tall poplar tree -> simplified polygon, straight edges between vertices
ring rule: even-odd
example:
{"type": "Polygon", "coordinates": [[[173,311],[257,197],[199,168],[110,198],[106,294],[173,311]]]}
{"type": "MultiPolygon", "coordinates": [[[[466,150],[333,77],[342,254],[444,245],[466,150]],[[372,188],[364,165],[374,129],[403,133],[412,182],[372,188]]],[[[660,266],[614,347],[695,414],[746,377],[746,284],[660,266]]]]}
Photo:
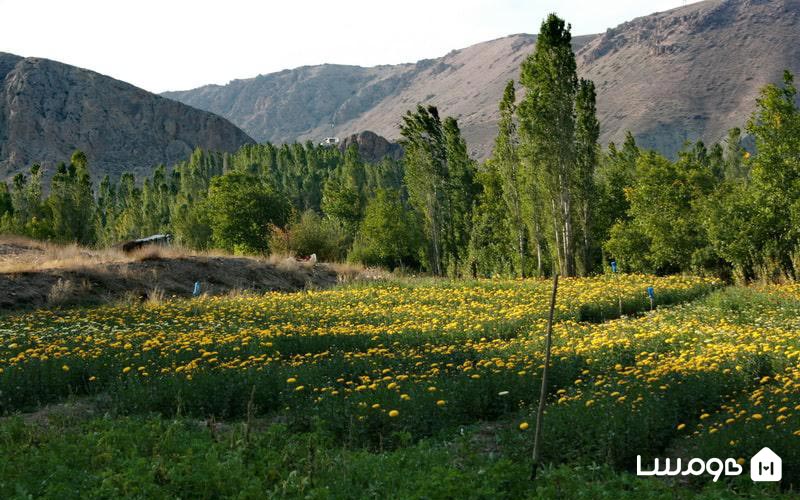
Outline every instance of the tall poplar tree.
{"type": "Polygon", "coordinates": [[[435,106],[419,106],[415,112],[407,112],[401,125],[402,144],[405,150],[405,179],[411,204],[422,216],[425,231],[429,244],[429,268],[436,275],[459,275],[464,273],[472,221],[471,214],[476,194],[475,165],[468,155],[466,146],[455,119],[449,117],[442,121],[435,106]]]}
{"type": "Polygon", "coordinates": [[[594,268],[594,227],[593,220],[595,206],[597,202],[597,190],[595,184],[595,176],[598,160],[600,126],[596,116],[596,97],[595,86],[591,80],[580,79],[575,106],[576,119],[575,140],[576,149],[575,164],[576,181],[574,188],[576,193],[577,209],[577,216],[580,226],[581,239],[580,244],[581,250],[578,257],[580,272],[584,276],[589,274],[594,268]]]}
{"type": "Polygon", "coordinates": [[[552,13],[542,24],[534,52],[522,63],[521,82],[527,93],[519,106],[518,114],[520,125],[520,152],[525,163],[526,173],[525,186],[529,205],[543,207],[547,214],[548,239],[557,268],[563,275],[572,276],[576,275],[575,254],[574,188],[576,181],[575,156],[575,100],[578,87],[575,58],[571,45],[570,26],[552,13]]]}
{"type": "MultiPolygon", "coordinates": [[[[519,156],[518,145],[519,141],[517,127],[515,122],[516,104],[514,81],[512,80],[507,83],[499,108],[500,116],[498,123],[498,134],[496,138],[493,153],[493,164],[501,181],[502,196],[508,210],[509,222],[513,235],[515,250],[514,266],[516,274],[521,277],[525,277],[525,269],[527,238],[523,207],[523,194],[521,164],[519,156]]],[[[540,263],[537,270],[541,272],[540,263]]]]}

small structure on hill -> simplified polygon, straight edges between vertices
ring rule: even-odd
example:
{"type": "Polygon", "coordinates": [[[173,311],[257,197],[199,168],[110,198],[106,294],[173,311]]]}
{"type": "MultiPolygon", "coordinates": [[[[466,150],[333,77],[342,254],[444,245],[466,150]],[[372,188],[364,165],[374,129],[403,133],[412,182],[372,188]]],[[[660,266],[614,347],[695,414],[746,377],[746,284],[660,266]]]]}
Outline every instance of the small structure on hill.
{"type": "Polygon", "coordinates": [[[154,245],[163,246],[167,246],[171,245],[172,239],[172,234],[155,234],[147,237],[129,241],[122,243],[121,247],[123,252],[128,253],[132,252],[144,247],[154,245]]]}

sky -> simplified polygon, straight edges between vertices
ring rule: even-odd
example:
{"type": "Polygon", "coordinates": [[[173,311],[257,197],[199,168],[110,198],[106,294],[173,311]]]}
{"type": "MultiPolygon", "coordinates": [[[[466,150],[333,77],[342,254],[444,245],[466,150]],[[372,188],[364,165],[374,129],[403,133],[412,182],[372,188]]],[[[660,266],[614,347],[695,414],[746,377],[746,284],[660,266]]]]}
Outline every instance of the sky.
{"type": "Polygon", "coordinates": [[[572,24],[572,35],[600,33],[632,18],[685,5],[686,0],[457,0],[409,0],[386,2],[378,0],[286,0],[282,1],[208,0],[0,0],[0,51],[28,57],[43,57],[93,70],[133,84],[153,92],[188,89],[211,83],[224,84],[232,80],[308,65],[331,63],[369,66],[410,62],[441,56],[452,50],[515,33],[535,33],[546,15],[553,11],[572,24]]]}

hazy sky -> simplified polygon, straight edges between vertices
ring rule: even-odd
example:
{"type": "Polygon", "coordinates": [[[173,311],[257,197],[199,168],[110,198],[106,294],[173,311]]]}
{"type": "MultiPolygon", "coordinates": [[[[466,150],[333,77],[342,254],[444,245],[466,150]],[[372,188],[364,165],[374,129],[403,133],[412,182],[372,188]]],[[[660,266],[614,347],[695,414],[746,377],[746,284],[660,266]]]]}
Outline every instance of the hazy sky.
{"type": "Polygon", "coordinates": [[[21,55],[44,57],[95,70],[155,92],[186,89],[209,83],[221,83],[298,66],[325,63],[357,64],[365,66],[400,63],[441,56],[451,50],[514,33],[535,33],[548,12],[555,12],[572,24],[574,35],[602,32],[631,18],[684,5],[685,0],[457,0],[408,0],[385,2],[378,0],[289,0],[283,1],[135,0],[0,0],[0,51],[21,55]]]}

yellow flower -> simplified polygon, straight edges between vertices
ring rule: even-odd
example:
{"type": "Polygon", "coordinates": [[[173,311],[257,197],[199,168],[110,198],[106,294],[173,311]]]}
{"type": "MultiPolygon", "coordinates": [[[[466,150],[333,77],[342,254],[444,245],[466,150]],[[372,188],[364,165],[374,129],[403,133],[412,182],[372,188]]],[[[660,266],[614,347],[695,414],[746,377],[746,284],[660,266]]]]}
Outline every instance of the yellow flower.
{"type": "Polygon", "coordinates": [[[131,367],[129,366],[124,368],[123,367],[122,373],[125,374],[126,374],[131,371],[131,367]]]}
{"type": "Polygon", "coordinates": [[[682,423],[681,423],[677,425],[677,430],[683,430],[686,426],[686,424],[682,423]]]}
{"type": "Polygon", "coordinates": [[[295,391],[302,391],[304,388],[304,386],[300,385],[295,388],[295,391]]]}
{"type": "Polygon", "coordinates": [[[380,404],[376,403],[372,405],[372,409],[378,409],[380,408],[380,404]]]}
{"type": "Polygon", "coordinates": [[[62,369],[64,372],[68,372],[70,370],[69,366],[65,364],[66,365],[62,365],[62,369]]]}
{"type": "Polygon", "coordinates": [[[446,401],[444,400],[438,400],[436,403],[437,405],[441,407],[445,405],[446,403],[446,401]]]}
{"type": "Polygon", "coordinates": [[[759,413],[755,413],[757,414],[753,414],[752,417],[755,420],[760,420],[764,417],[759,413]]]}
{"type": "Polygon", "coordinates": [[[286,382],[289,384],[293,384],[297,382],[296,378],[292,377],[291,377],[286,380],[286,382]]]}
{"type": "Polygon", "coordinates": [[[595,401],[593,399],[591,400],[586,401],[585,406],[588,407],[592,406],[593,405],[595,401]]]}
{"type": "Polygon", "coordinates": [[[387,414],[391,417],[396,417],[399,415],[399,411],[397,410],[392,410],[387,414]]]}
{"type": "Polygon", "coordinates": [[[527,430],[529,428],[529,424],[527,422],[523,422],[519,424],[519,429],[523,431],[527,430]]]}
{"type": "Polygon", "coordinates": [[[700,417],[701,420],[704,420],[710,417],[711,416],[707,413],[703,413],[700,417]]]}

